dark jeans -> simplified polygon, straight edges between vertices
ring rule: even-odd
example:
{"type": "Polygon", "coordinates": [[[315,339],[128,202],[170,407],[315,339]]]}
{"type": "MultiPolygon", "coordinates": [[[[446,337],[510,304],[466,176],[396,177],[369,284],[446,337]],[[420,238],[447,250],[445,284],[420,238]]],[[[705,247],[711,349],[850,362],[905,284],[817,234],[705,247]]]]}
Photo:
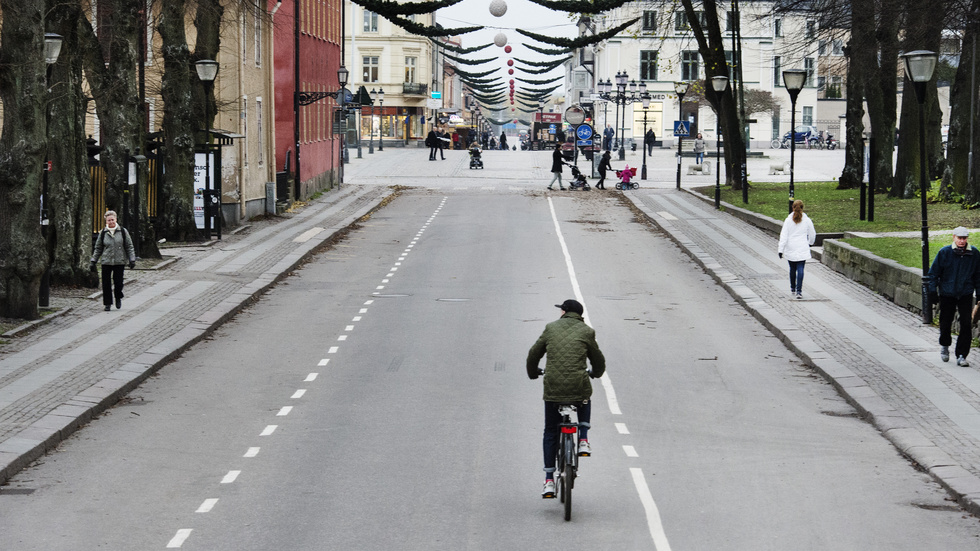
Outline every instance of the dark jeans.
{"type": "Polygon", "coordinates": [[[113,304],[113,296],[118,299],[124,298],[123,292],[124,265],[108,265],[102,264],[102,278],[103,300],[104,305],[109,306],[113,304]]]}
{"type": "MultiPolygon", "coordinates": [[[[559,425],[561,418],[559,411],[560,402],[553,402],[545,401],[545,424],[543,436],[544,468],[545,472],[549,474],[555,472],[556,459],[559,436],[559,425]]],[[[587,400],[576,404],[579,424],[579,440],[587,439],[588,430],[590,426],[591,412],[591,401],[587,400]]]]}
{"type": "Polygon", "coordinates": [[[430,160],[434,160],[436,159],[436,155],[437,147],[432,146],[434,147],[430,147],[430,154],[429,158],[430,160]]]}
{"type": "Polygon", "coordinates": [[[606,177],[606,173],[604,172],[599,172],[599,174],[600,178],[596,184],[596,188],[599,189],[605,189],[604,186],[604,181],[606,177]]]}
{"type": "Polygon", "coordinates": [[[955,357],[963,356],[965,359],[969,353],[972,337],[972,326],[971,322],[973,301],[973,293],[958,298],[954,297],[940,296],[939,303],[940,311],[939,318],[940,332],[939,345],[948,346],[952,343],[951,330],[955,314],[959,313],[959,332],[955,348],[955,357]]]}
{"type": "Polygon", "coordinates": [[[789,276],[791,288],[791,292],[796,293],[801,293],[802,289],[802,283],[804,276],[805,261],[789,261],[789,276]]]}

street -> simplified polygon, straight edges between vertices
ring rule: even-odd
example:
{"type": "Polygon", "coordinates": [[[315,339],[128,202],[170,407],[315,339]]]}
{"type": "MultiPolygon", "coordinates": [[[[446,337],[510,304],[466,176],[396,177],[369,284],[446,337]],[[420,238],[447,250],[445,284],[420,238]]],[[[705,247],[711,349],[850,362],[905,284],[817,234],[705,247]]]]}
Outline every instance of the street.
{"type": "MultiPolygon", "coordinates": [[[[190,550],[467,549],[846,550],[976,549],[980,525],[925,473],[920,472],[818,376],[616,192],[546,192],[550,152],[484,152],[485,171],[470,171],[465,152],[447,151],[447,161],[427,162],[427,151],[388,148],[347,165],[347,186],[400,186],[398,196],[250,306],[10,482],[11,492],[0,491],[0,531],[5,551],[180,548],[190,550]],[[564,522],[558,500],[541,500],[541,381],[528,381],[524,363],[528,349],[567,297],[580,299],[608,362],[607,376],[593,382],[592,457],[582,459],[571,522],[564,522]]],[[[839,176],[843,152],[797,151],[797,180],[839,176]]],[[[669,150],[653,155],[645,188],[672,190],[676,165],[669,150]]],[[[714,176],[685,176],[684,186],[714,184],[714,176]]],[[[774,160],[750,160],[753,175],[774,160]]]]}

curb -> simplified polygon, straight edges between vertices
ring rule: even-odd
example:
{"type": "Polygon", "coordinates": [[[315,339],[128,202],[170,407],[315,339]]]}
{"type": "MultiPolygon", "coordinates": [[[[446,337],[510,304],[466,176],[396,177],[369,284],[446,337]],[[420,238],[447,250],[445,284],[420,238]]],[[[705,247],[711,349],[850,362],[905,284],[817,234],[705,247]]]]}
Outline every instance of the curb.
{"type": "MultiPolygon", "coordinates": [[[[971,514],[980,516],[980,478],[959,466],[953,459],[909,423],[906,417],[893,408],[883,399],[860,377],[838,362],[804,335],[802,331],[788,319],[777,312],[747,287],[743,285],[735,275],[725,269],[667,220],[658,216],[645,205],[634,199],[633,194],[624,194],[649,220],[661,228],[685,253],[790,350],[831,384],[846,401],[853,407],[904,455],[925,471],[942,486],[971,514]]],[[[726,209],[730,208],[747,213],[748,211],[723,203],[726,209]]],[[[695,197],[704,197],[699,194],[688,191],[695,197]]],[[[763,228],[767,225],[755,223],[763,228]]]]}
{"type": "Polygon", "coordinates": [[[257,300],[267,291],[316,254],[330,245],[363,217],[382,207],[397,192],[391,191],[374,204],[360,208],[341,222],[316,236],[289,254],[266,272],[170,337],[144,352],[101,381],[84,390],[20,432],[3,442],[0,451],[0,487],[13,476],[55,447],[89,421],[112,406],[156,372],[213,332],[226,321],[257,300]]]}

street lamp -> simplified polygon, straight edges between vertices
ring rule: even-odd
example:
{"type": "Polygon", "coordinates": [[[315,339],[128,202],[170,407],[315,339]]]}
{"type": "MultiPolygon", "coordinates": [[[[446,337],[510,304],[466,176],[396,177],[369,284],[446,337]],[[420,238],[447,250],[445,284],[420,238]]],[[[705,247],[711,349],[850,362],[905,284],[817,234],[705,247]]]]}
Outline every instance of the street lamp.
{"type": "Polygon", "coordinates": [[[807,76],[807,71],[800,69],[789,69],[782,72],[785,87],[790,96],[791,102],[791,153],[790,172],[789,195],[789,212],[792,212],[794,197],[795,145],[796,141],[795,124],[795,107],[798,96],[805,84],[807,76]]]}
{"type": "Polygon", "coordinates": [[[343,149],[342,160],[342,164],[349,163],[349,143],[347,137],[347,126],[346,121],[349,120],[347,116],[346,97],[346,86],[348,82],[349,72],[341,60],[341,65],[338,71],[338,78],[339,90],[337,94],[337,98],[341,111],[341,115],[345,121],[343,127],[344,133],[342,137],[343,149]]]}
{"type": "Polygon", "coordinates": [[[914,87],[919,106],[919,122],[920,140],[919,147],[921,215],[922,227],[921,232],[923,273],[922,280],[922,307],[923,323],[932,324],[932,306],[928,297],[929,263],[928,225],[926,195],[929,188],[925,136],[925,113],[926,83],[931,80],[937,63],[938,57],[934,51],[917,50],[904,54],[905,69],[906,77],[913,82],[914,87]]]}
{"type": "Polygon", "coordinates": [[[379,88],[377,95],[377,98],[379,102],[379,110],[380,114],[379,121],[379,145],[378,150],[383,152],[383,121],[384,117],[383,106],[384,93],[383,88],[379,88]]]}
{"type": "Polygon", "coordinates": [[[721,130],[720,126],[722,95],[728,85],[729,80],[727,76],[716,76],[711,78],[711,84],[716,96],[717,107],[716,118],[716,178],[715,201],[715,207],[720,210],[720,156],[721,130]]]}
{"type": "MultiPolygon", "coordinates": [[[[40,220],[42,236],[45,243],[45,249],[47,253],[47,259],[40,283],[38,306],[43,307],[48,307],[50,294],[50,276],[51,256],[48,241],[48,228],[50,224],[47,200],[48,186],[48,174],[52,166],[47,156],[47,145],[48,107],[45,105],[45,161],[42,174],[41,207],[41,213],[40,220]]],[[[63,36],[53,33],[46,33],[44,39],[44,50],[46,66],[45,92],[48,88],[52,66],[56,63],[59,56],[63,40],[63,36]]]]}
{"type": "MultiPolygon", "coordinates": [[[[679,121],[683,120],[683,111],[682,104],[684,95],[688,92],[690,85],[688,82],[683,81],[679,81],[674,83],[675,92],[678,96],[679,114],[679,121]]],[[[678,136],[677,145],[677,161],[676,184],[677,190],[681,189],[681,173],[682,151],[682,140],[683,136],[678,136]]]]}
{"type": "Polygon", "coordinates": [[[208,92],[204,97],[205,109],[205,128],[206,132],[205,145],[205,188],[202,193],[204,205],[204,226],[205,238],[210,241],[211,237],[211,204],[212,200],[210,174],[210,158],[211,150],[209,96],[213,86],[213,82],[218,72],[219,64],[214,60],[205,59],[196,62],[195,67],[199,78],[205,85],[208,92]]]}
{"type": "Polygon", "coordinates": [[[643,149],[643,158],[641,174],[641,180],[647,180],[647,166],[646,162],[648,146],[645,142],[647,130],[647,119],[648,111],[647,111],[652,99],[649,93],[643,92],[641,95],[641,100],[643,107],[643,137],[641,142],[643,149]]]}
{"type": "Polygon", "coordinates": [[[538,102],[539,111],[538,124],[535,133],[535,141],[537,144],[536,148],[541,149],[541,132],[543,128],[543,113],[544,103],[543,99],[539,99],[538,102]]]}
{"type": "Polygon", "coordinates": [[[375,101],[377,100],[378,94],[376,90],[372,88],[369,94],[371,100],[369,133],[369,147],[368,154],[374,154],[373,135],[373,122],[374,110],[373,106],[375,101]]]}
{"type": "Polygon", "coordinates": [[[624,134],[625,128],[625,106],[638,101],[642,101],[642,97],[647,91],[646,83],[641,81],[638,85],[635,81],[629,82],[629,75],[623,71],[616,74],[616,94],[612,93],[613,85],[608,79],[603,83],[600,79],[597,83],[598,92],[601,99],[615,103],[617,107],[616,112],[616,123],[619,127],[619,106],[622,105],[623,115],[623,126],[618,129],[620,133],[618,156],[619,160],[625,160],[624,134]],[[628,86],[630,93],[626,92],[628,86]]]}

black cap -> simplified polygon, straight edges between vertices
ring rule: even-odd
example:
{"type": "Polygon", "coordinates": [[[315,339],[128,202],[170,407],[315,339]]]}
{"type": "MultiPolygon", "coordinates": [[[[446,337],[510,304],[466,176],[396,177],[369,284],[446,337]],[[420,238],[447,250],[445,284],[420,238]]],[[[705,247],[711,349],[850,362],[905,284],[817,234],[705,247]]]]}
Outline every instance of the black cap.
{"type": "Polygon", "coordinates": [[[567,299],[561,305],[554,305],[566,312],[573,312],[582,315],[584,312],[584,308],[581,303],[577,301],[572,299],[567,299]]]}

